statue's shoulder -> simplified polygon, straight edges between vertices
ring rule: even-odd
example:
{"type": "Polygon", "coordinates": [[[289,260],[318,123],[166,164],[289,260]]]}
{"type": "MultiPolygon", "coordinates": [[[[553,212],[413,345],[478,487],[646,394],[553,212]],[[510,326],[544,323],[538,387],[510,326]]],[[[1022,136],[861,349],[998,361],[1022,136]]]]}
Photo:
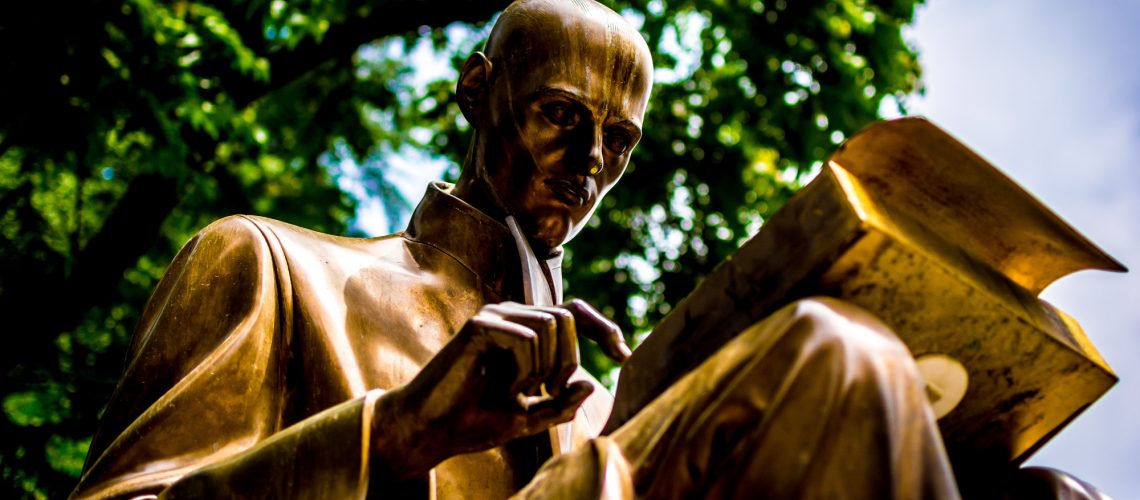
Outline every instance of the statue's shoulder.
{"type": "Polygon", "coordinates": [[[201,234],[217,232],[231,234],[235,237],[251,237],[255,238],[280,235],[300,239],[327,240],[331,241],[344,240],[349,241],[359,239],[332,235],[309,229],[279,220],[261,216],[244,214],[238,214],[225,217],[217,220],[202,229],[201,234]]]}
{"type": "Polygon", "coordinates": [[[199,243],[216,246],[220,245],[232,250],[231,254],[249,266],[272,266],[279,269],[289,269],[294,273],[303,273],[321,280],[337,280],[365,268],[374,268],[385,271],[402,271],[411,264],[405,257],[404,240],[402,232],[380,237],[366,238],[339,236],[323,233],[278,220],[252,215],[232,215],[218,220],[203,229],[195,238],[199,243]]]}
{"type": "Polygon", "coordinates": [[[283,246],[290,249],[334,252],[360,250],[398,242],[402,232],[380,237],[366,238],[340,236],[320,232],[282,221],[261,216],[240,214],[226,217],[217,220],[204,228],[198,233],[197,237],[221,237],[237,243],[246,242],[266,242],[273,246],[283,246]]]}
{"type": "Polygon", "coordinates": [[[241,215],[232,215],[215,221],[200,230],[185,243],[172,264],[171,270],[178,270],[184,266],[201,266],[214,267],[238,263],[244,263],[269,257],[271,246],[267,237],[270,225],[266,223],[271,219],[241,215]]]}

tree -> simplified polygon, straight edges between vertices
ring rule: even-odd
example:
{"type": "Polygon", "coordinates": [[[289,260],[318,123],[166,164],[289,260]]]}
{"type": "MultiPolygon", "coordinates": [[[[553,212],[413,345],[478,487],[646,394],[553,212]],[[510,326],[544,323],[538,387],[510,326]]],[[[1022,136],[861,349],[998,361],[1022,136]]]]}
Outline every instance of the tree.
{"type": "MultiPolygon", "coordinates": [[[[388,180],[394,155],[417,151],[451,160],[454,177],[470,133],[451,98],[455,70],[486,34],[486,21],[507,2],[362,0],[258,1],[129,1],[61,5],[10,1],[0,8],[0,62],[6,76],[0,84],[0,306],[9,336],[21,346],[3,351],[0,481],[25,496],[64,496],[75,482],[100,412],[116,382],[130,334],[144,301],[176,251],[193,233],[215,218],[237,212],[258,213],[330,233],[360,233],[351,216],[362,195],[379,197],[393,222],[406,217],[411,205],[388,180]],[[433,78],[428,74],[420,47],[442,62],[433,78]]],[[[631,334],[642,335],[793,192],[840,140],[876,118],[881,103],[901,100],[917,88],[919,72],[914,51],[905,44],[899,30],[912,19],[916,0],[694,1],[632,0],[610,4],[639,25],[655,53],[658,76],[645,134],[626,174],[580,238],[593,243],[571,247],[566,278],[572,292],[601,307],[631,334]]],[[[611,368],[598,353],[586,352],[586,365],[602,375],[611,368]]]]}

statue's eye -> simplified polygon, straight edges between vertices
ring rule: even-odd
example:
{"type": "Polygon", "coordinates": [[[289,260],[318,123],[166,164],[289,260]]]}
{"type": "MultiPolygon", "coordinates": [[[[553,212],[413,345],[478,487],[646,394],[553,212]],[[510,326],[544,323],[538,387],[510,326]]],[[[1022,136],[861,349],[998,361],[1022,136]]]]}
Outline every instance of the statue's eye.
{"type": "Polygon", "coordinates": [[[611,131],[606,133],[604,138],[606,147],[616,154],[619,155],[623,155],[628,152],[632,145],[632,140],[629,134],[624,131],[618,130],[616,131],[611,131]]]}
{"type": "Polygon", "coordinates": [[[542,109],[547,119],[553,124],[560,127],[571,127],[577,124],[578,120],[578,113],[570,106],[564,103],[557,102],[545,105],[542,109]]]}

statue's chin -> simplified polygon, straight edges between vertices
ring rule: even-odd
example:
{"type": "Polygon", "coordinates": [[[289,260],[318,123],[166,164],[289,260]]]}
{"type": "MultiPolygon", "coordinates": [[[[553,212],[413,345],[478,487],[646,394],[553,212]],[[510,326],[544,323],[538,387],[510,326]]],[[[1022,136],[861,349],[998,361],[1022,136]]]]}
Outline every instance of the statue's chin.
{"type": "Polygon", "coordinates": [[[557,253],[556,249],[560,246],[568,239],[569,229],[567,222],[558,217],[546,217],[538,220],[534,231],[527,235],[536,256],[548,258],[552,257],[557,253]]]}
{"type": "Polygon", "coordinates": [[[564,238],[558,238],[547,236],[536,235],[528,238],[534,252],[537,257],[547,259],[557,255],[557,250],[564,241],[564,238]]]}

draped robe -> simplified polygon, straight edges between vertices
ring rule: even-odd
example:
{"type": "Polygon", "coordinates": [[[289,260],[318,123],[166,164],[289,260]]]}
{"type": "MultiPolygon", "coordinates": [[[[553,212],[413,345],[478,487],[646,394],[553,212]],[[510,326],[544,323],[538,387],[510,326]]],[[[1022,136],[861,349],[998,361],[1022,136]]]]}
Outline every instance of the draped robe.
{"type": "MultiPolygon", "coordinates": [[[[153,494],[204,467],[229,461],[225,469],[210,471],[214,483],[224,474],[239,495],[274,497],[281,491],[297,497],[360,497],[369,489],[368,449],[373,400],[385,391],[406,384],[482,305],[520,299],[515,245],[506,227],[449,194],[450,185],[431,184],[405,232],[372,239],[333,237],[261,217],[235,216],[213,223],[190,240],[174,260],[147,305],[129,350],[127,367],[103,417],[74,497],[106,498],[153,494]]],[[[432,487],[477,498],[503,497],[527,482],[526,466],[504,448],[451,458],[433,471],[432,487]]],[[[596,435],[604,423],[612,400],[600,385],[578,412],[571,428],[575,442],[596,435]]],[[[574,377],[596,382],[581,370],[574,377]]]]}
{"type": "MultiPolygon", "coordinates": [[[[522,298],[519,258],[507,227],[449,194],[450,185],[431,184],[405,232],[371,239],[333,237],[264,218],[239,216],[223,219],[202,230],[179,253],[149,301],[130,347],[127,367],[94,438],[75,498],[191,497],[286,498],[350,498],[434,494],[448,498],[572,498],[693,497],[780,498],[958,498],[958,491],[912,356],[895,334],[865,311],[833,299],[810,299],[792,303],[739,335],[607,436],[599,437],[614,401],[600,386],[580,408],[568,429],[573,449],[551,461],[542,434],[482,452],[451,457],[413,484],[376,484],[370,473],[371,432],[384,432],[387,423],[374,420],[374,403],[384,392],[407,383],[482,305],[522,298]]],[[[1056,496],[1096,497],[1095,489],[1060,473],[1037,469],[1021,477],[1056,496]]],[[[574,378],[598,383],[580,369],[574,378]]]]}

